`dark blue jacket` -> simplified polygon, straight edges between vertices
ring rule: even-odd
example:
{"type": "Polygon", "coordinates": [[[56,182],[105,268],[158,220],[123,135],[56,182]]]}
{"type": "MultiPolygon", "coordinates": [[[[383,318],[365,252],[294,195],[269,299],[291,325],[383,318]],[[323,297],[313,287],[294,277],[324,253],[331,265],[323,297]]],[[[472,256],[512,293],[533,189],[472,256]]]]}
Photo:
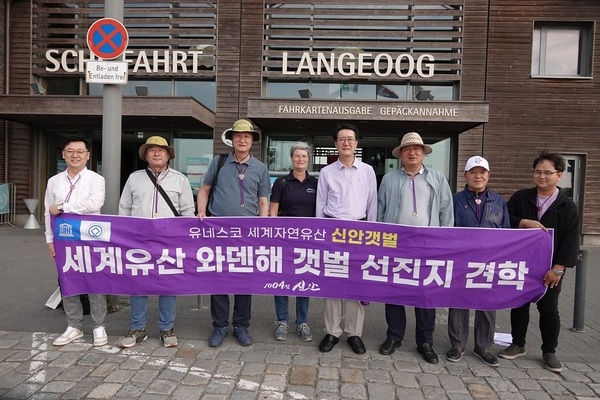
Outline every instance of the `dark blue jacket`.
{"type": "Polygon", "coordinates": [[[464,190],[453,195],[454,226],[461,227],[511,228],[509,212],[506,203],[503,197],[486,189],[486,194],[485,201],[480,205],[483,214],[480,223],[477,219],[476,210],[476,205],[473,193],[466,186],[464,190]]]}

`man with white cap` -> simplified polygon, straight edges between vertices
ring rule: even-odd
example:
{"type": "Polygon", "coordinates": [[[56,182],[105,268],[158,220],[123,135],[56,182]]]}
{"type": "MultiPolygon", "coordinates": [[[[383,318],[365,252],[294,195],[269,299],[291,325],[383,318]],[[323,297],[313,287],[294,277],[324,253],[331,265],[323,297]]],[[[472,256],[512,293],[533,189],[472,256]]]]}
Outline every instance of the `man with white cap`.
{"type": "MultiPolygon", "coordinates": [[[[402,164],[401,168],[386,173],[382,180],[378,193],[378,221],[383,222],[415,226],[454,226],[452,195],[447,179],[442,173],[425,167],[423,161],[426,155],[432,153],[432,148],[424,143],[420,135],[415,132],[409,132],[402,137],[401,144],[392,151],[392,155],[401,160],[402,164]]],[[[433,348],[433,335],[437,310],[415,307],[416,325],[416,339],[417,349],[427,363],[436,364],[440,361],[433,348]]],[[[401,344],[406,330],[406,314],[404,305],[386,304],[385,309],[388,327],[386,340],[380,347],[380,354],[391,355],[401,344]]]]}
{"type": "MultiPolygon", "coordinates": [[[[466,184],[464,190],[453,195],[455,227],[510,228],[510,218],[504,197],[490,191],[487,187],[490,175],[490,169],[488,161],[480,156],[472,156],[466,163],[464,173],[466,184]]],[[[500,366],[497,358],[488,351],[493,343],[495,329],[496,311],[490,311],[476,310],[474,328],[474,353],[490,366],[500,366]]],[[[450,308],[448,318],[448,334],[452,348],[447,352],[446,357],[448,361],[455,362],[459,361],[464,353],[468,341],[469,331],[469,309],[450,308]]]]}
{"type": "MultiPolygon", "coordinates": [[[[219,155],[213,159],[204,177],[203,183],[198,194],[198,217],[201,221],[207,214],[207,207],[211,215],[218,216],[268,216],[268,198],[271,186],[269,173],[266,165],[253,157],[250,151],[254,142],[260,141],[260,133],[251,122],[245,119],[240,119],[235,122],[232,127],[224,132],[225,139],[231,140],[233,151],[229,153],[219,169],[219,155]],[[213,188],[213,196],[209,201],[210,188],[213,188]]],[[[227,333],[230,307],[229,295],[225,294],[213,294],[211,298],[211,315],[213,319],[213,331],[208,341],[209,347],[220,347],[227,333]]],[[[241,346],[247,346],[252,344],[252,337],[248,330],[251,317],[251,295],[243,294],[236,294],[234,298],[233,320],[234,334],[241,346]]]]}
{"type": "MultiPolygon", "coordinates": [[[[148,168],[131,173],[122,192],[119,204],[119,215],[133,216],[151,218],[160,218],[178,216],[194,216],[194,201],[190,183],[186,176],[170,167],[168,162],[175,157],[175,151],[162,136],[151,136],[140,148],[138,154],[140,158],[148,163],[148,168]]],[[[148,296],[130,296],[130,329],[126,336],[119,341],[119,347],[128,348],[147,339],[145,328],[147,320],[147,314],[148,296]]],[[[159,300],[159,318],[158,322],[159,336],[165,347],[173,347],[178,344],[177,339],[173,332],[174,322],[176,314],[176,296],[160,295],[159,300]]]]}

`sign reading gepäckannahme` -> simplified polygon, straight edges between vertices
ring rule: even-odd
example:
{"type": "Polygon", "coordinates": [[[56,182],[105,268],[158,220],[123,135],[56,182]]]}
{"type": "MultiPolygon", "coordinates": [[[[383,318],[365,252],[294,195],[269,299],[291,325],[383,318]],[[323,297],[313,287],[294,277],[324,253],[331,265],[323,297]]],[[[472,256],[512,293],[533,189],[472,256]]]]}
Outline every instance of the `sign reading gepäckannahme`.
{"type": "Polygon", "coordinates": [[[57,268],[63,295],[69,296],[86,293],[129,295],[168,295],[235,294],[280,295],[335,298],[399,304],[429,308],[448,307],[487,310],[511,308],[536,300],[544,294],[543,276],[551,266],[553,231],[545,232],[539,229],[510,229],[415,227],[373,222],[312,218],[209,217],[201,221],[194,217],[152,219],[117,216],[62,214],[52,220],[57,268]]]}

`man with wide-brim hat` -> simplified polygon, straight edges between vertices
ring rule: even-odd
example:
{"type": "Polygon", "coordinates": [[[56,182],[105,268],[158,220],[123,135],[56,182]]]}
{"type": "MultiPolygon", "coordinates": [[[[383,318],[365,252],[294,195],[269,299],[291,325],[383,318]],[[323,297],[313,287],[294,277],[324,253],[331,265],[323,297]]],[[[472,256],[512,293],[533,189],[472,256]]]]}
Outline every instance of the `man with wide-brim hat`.
{"type": "MultiPolygon", "coordinates": [[[[197,202],[198,218],[202,221],[207,215],[207,210],[211,216],[268,216],[268,198],[270,194],[271,185],[269,173],[266,165],[254,157],[251,152],[253,143],[260,140],[260,132],[248,119],[239,119],[233,123],[232,127],[226,130],[223,135],[227,141],[231,140],[232,152],[214,157],[204,176],[202,185],[199,190],[197,202]]],[[[230,300],[228,294],[212,294],[210,304],[213,330],[208,341],[209,347],[220,347],[227,333],[230,319],[230,300]]],[[[241,294],[235,294],[232,318],[233,332],[240,345],[245,346],[251,345],[253,340],[249,330],[251,315],[251,295],[241,294]]]]}
{"type": "MultiPolygon", "coordinates": [[[[415,132],[409,132],[402,137],[401,144],[392,151],[393,155],[401,160],[401,167],[384,174],[378,193],[378,221],[415,226],[454,226],[452,194],[447,179],[441,172],[425,167],[423,163],[425,156],[432,152],[432,148],[424,143],[420,135],[415,132]]],[[[433,347],[433,335],[437,310],[415,307],[416,325],[415,337],[418,351],[427,363],[436,364],[440,361],[433,347]]],[[[406,313],[403,305],[385,304],[385,310],[388,327],[385,341],[380,347],[380,354],[391,355],[401,344],[406,330],[406,313]]]]}
{"type": "Polygon", "coordinates": [[[392,154],[395,158],[401,159],[401,150],[405,147],[411,145],[415,145],[422,146],[424,150],[425,155],[432,153],[432,148],[424,143],[421,137],[418,133],[414,132],[409,132],[403,136],[402,140],[400,145],[393,149],[392,154]]]}
{"type": "Polygon", "coordinates": [[[162,137],[158,136],[150,136],[147,140],[139,149],[138,153],[140,158],[145,161],[147,161],[146,156],[146,152],[150,147],[154,146],[163,147],[168,151],[169,155],[169,159],[175,158],[175,151],[173,147],[169,146],[167,140],[162,137]]]}
{"type": "MultiPolygon", "coordinates": [[[[153,218],[161,218],[177,216],[193,216],[195,211],[193,195],[189,180],[185,175],[169,166],[169,161],[175,157],[174,147],[169,146],[167,140],[160,136],[150,136],[140,148],[138,153],[140,158],[148,163],[147,168],[136,171],[130,175],[124,187],[119,203],[119,215],[153,218]]],[[[147,339],[146,331],[148,296],[130,296],[130,325],[128,333],[118,341],[118,347],[129,348],[147,339]]],[[[177,346],[178,342],[173,330],[176,313],[176,296],[160,295],[158,301],[159,317],[158,322],[159,338],[162,342],[164,347],[172,347],[177,346]]]]}
{"type": "Polygon", "coordinates": [[[240,119],[235,121],[232,128],[227,129],[224,133],[225,139],[232,140],[233,134],[237,132],[240,133],[251,133],[253,136],[253,141],[256,142],[260,141],[261,139],[260,131],[249,121],[245,119],[240,119]]]}

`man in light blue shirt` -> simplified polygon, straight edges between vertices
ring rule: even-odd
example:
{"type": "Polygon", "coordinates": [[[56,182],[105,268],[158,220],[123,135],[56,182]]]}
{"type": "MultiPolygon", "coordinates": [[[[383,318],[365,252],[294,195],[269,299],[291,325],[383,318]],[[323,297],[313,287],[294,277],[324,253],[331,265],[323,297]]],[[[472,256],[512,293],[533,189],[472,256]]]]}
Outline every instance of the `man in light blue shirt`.
{"type": "MultiPolygon", "coordinates": [[[[375,172],[371,166],[356,159],[354,154],[358,144],[358,129],[353,125],[346,123],[339,123],[336,128],[333,137],[339,156],[337,161],[323,168],[320,172],[318,184],[316,206],[316,217],[355,220],[364,220],[375,221],[377,214],[377,184],[375,172]]],[[[364,319],[364,310],[360,301],[335,299],[324,299],[324,311],[325,329],[327,333],[320,343],[319,348],[321,352],[329,352],[339,342],[339,338],[345,331],[348,337],[347,342],[356,354],[364,354],[366,349],[361,338],[364,319]],[[342,316],[342,305],[344,309],[344,329],[340,327],[342,316]]]]}

